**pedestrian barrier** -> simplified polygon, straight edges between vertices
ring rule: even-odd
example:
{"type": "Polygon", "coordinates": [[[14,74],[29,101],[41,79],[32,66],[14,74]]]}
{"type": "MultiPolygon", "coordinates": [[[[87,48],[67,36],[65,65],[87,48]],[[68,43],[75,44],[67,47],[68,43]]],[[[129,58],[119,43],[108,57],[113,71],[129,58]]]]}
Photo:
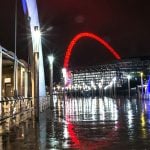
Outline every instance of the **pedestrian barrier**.
{"type": "MultiPolygon", "coordinates": [[[[19,97],[2,97],[2,100],[0,101],[1,109],[0,120],[0,124],[3,121],[8,118],[15,117],[15,115],[23,113],[26,111],[34,109],[33,100],[33,98],[32,97],[26,98],[22,96],[17,96],[19,97]]],[[[50,97],[46,96],[44,97],[40,97],[39,100],[39,108],[40,112],[42,112],[47,109],[50,105],[50,97]]]]}
{"type": "Polygon", "coordinates": [[[19,97],[2,97],[2,100],[0,102],[1,108],[0,121],[2,121],[10,117],[14,117],[17,114],[22,113],[29,110],[33,109],[32,102],[32,98],[26,98],[22,96],[17,96],[19,97]]]}

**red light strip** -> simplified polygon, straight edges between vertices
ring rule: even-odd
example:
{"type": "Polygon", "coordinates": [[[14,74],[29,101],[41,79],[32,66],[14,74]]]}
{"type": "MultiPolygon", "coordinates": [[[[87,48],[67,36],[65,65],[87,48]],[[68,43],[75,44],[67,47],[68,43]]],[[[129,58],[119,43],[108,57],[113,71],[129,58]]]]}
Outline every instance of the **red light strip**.
{"type": "Polygon", "coordinates": [[[101,44],[105,46],[109,52],[113,54],[115,58],[119,60],[121,59],[120,55],[115,51],[117,50],[115,50],[104,40],[100,37],[92,33],[84,32],[82,33],[80,33],[75,36],[72,40],[68,46],[65,57],[64,62],[64,68],[68,68],[69,64],[70,58],[73,48],[77,42],[79,40],[84,37],[88,37],[94,39],[100,43],[101,44]]]}

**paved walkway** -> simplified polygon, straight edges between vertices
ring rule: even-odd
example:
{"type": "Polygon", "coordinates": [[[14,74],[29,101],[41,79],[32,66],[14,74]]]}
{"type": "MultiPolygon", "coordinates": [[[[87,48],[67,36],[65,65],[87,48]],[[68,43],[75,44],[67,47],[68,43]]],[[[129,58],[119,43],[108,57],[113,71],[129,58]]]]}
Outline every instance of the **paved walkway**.
{"type": "Polygon", "coordinates": [[[11,119],[9,119],[4,123],[0,126],[6,132],[0,136],[0,150],[65,150],[63,149],[75,150],[131,150],[129,149],[144,150],[142,149],[148,150],[150,143],[150,101],[141,101],[134,99],[130,100],[126,99],[97,98],[79,99],[66,99],[64,108],[64,101],[61,99],[54,98],[54,109],[52,110],[49,109],[42,113],[40,113],[40,119],[39,123],[35,122],[34,119],[33,112],[29,112],[11,119]]]}

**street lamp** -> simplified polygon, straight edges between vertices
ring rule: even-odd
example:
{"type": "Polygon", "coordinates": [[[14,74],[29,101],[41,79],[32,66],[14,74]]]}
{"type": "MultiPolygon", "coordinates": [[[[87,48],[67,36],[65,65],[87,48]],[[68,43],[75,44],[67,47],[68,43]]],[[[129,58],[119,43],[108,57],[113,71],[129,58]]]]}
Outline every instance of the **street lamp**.
{"type": "Polygon", "coordinates": [[[102,96],[102,85],[101,81],[98,85],[99,89],[99,96],[102,96]]]}
{"type": "Polygon", "coordinates": [[[35,114],[35,118],[38,122],[39,118],[39,42],[41,38],[41,34],[38,26],[35,26],[34,29],[33,36],[34,34],[33,50],[33,58],[34,56],[33,63],[33,77],[34,81],[33,79],[34,91],[33,89],[34,93],[34,100],[35,114]]]}
{"type": "Polygon", "coordinates": [[[93,98],[94,94],[93,92],[95,92],[93,90],[95,86],[93,79],[91,82],[91,93],[93,98]]]}
{"type": "Polygon", "coordinates": [[[65,91],[65,87],[67,78],[67,69],[66,68],[62,68],[63,81],[63,86],[65,91]]]}
{"type": "Polygon", "coordinates": [[[116,77],[113,78],[114,90],[114,97],[116,97],[116,77]]]}
{"type": "Polygon", "coordinates": [[[143,72],[140,73],[141,77],[141,83],[142,95],[140,96],[143,96],[143,72]]]}
{"type": "Polygon", "coordinates": [[[66,68],[62,68],[62,73],[65,83],[66,81],[67,69],[66,68]]]}
{"type": "Polygon", "coordinates": [[[53,108],[53,67],[54,57],[55,56],[51,55],[49,56],[48,57],[48,58],[50,66],[50,107],[53,108]]]}
{"type": "Polygon", "coordinates": [[[130,88],[130,83],[131,75],[129,75],[127,76],[128,82],[128,89],[129,99],[131,95],[130,88]]]}
{"type": "Polygon", "coordinates": [[[17,79],[17,75],[18,67],[17,58],[16,54],[17,56],[16,52],[17,46],[17,0],[15,2],[15,27],[14,32],[15,30],[15,34],[14,41],[15,39],[14,47],[15,45],[14,50],[15,50],[14,53],[15,54],[14,61],[14,96],[17,97],[18,95],[17,79]]]}
{"type": "Polygon", "coordinates": [[[65,113],[65,89],[67,78],[67,69],[66,68],[62,68],[63,82],[63,89],[62,93],[63,91],[62,95],[63,93],[64,105],[64,115],[65,113]]]}

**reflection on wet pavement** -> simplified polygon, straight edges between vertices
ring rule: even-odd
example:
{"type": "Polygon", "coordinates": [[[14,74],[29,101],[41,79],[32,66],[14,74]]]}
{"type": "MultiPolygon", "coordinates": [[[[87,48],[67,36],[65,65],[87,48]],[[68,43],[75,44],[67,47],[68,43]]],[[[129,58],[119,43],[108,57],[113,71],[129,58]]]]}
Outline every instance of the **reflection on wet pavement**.
{"type": "Polygon", "coordinates": [[[150,101],[148,100],[127,99],[123,98],[118,99],[106,98],[79,98],[75,99],[65,98],[65,99],[55,96],[54,99],[54,110],[48,110],[40,114],[40,122],[38,123],[34,121],[32,112],[29,112],[22,117],[17,115],[16,118],[10,119],[1,125],[1,128],[6,131],[5,134],[0,135],[0,150],[40,150],[60,150],[64,149],[81,150],[123,150],[148,150],[150,143],[150,101]]]}

